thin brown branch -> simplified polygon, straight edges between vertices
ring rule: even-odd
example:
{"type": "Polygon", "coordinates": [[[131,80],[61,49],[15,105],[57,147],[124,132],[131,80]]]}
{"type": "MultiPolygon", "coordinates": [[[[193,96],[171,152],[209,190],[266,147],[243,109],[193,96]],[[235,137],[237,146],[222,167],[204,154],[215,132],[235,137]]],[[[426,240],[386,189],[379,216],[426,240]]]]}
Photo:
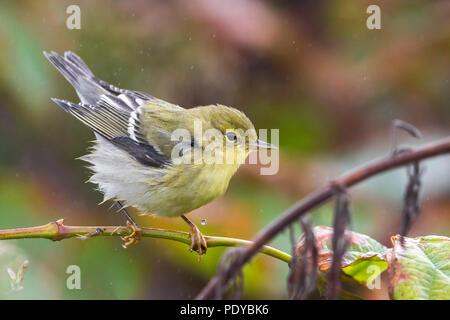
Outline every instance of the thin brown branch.
{"type": "MultiPolygon", "coordinates": [[[[343,175],[312,193],[307,196],[290,207],[275,220],[255,236],[253,242],[242,250],[242,255],[240,259],[236,259],[234,264],[230,266],[230,270],[227,273],[227,281],[235,277],[244,265],[249,262],[254,255],[267,243],[289,225],[308,212],[325,203],[333,197],[335,188],[332,186],[339,185],[348,188],[360,182],[383,172],[425,159],[436,156],[450,153],[450,137],[446,138],[424,146],[406,153],[399,154],[394,157],[386,157],[365,165],[353,171],[343,175]]],[[[203,289],[195,299],[211,299],[214,297],[218,283],[218,278],[216,275],[203,289]]],[[[223,285],[224,279],[221,280],[223,285]]]]}

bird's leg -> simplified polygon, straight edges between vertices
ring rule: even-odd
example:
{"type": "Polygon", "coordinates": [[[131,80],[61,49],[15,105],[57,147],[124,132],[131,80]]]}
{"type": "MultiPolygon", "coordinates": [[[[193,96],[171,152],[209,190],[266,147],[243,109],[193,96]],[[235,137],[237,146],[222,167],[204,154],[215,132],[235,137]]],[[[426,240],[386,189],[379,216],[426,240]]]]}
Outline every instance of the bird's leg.
{"type": "Polygon", "coordinates": [[[125,243],[122,245],[124,248],[128,248],[130,246],[139,242],[141,238],[142,232],[142,230],[131,217],[126,210],[119,201],[116,201],[115,204],[116,206],[122,214],[126,217],[127,221],[127,228],[131,230],[131,234],[122,237],[122,239],[125,243]]]}
{"type": "Polygon", "coordinates": [[[201,255],[205,254],[207,250],[207,245],[206,241],[204,237],[196,225],[189,220],[186,216],[182,215],[181,217],[185,222],[189,224],[190,228],[190,234],[191,242],[190,251],[195,251],[199,254],[199,258],[201,255]]]}

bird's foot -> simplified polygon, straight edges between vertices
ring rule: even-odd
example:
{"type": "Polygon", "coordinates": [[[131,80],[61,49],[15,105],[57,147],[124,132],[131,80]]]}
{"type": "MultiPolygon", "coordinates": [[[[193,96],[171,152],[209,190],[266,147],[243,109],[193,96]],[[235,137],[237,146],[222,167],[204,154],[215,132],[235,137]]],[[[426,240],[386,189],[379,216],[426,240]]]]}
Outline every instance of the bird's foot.
{"type": "Polygon", "coordinates": [[[142,236],[142,229],[136,225],[127,221],[127,229],[131,230],[131,234],[121,237],[124,242],[121,247],[127,248],[130,246],[139,242],[142,236]]]}
{"type": "Polygon", "coordinates": [[[199,255],[199,261],[201,257],[201,256],[206,253],[207,249],[207,243],[204,237],[198,228],[195,224],[191,224],[193,225],[190,225],[190,238],[191,240],[190,251],[196,251],[199,255]]]}

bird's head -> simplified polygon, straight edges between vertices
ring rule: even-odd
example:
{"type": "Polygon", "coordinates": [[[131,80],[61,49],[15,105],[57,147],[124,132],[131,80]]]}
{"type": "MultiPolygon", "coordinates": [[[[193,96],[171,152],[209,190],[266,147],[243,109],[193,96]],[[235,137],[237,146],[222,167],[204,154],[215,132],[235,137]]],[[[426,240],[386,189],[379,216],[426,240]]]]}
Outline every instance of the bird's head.
{"type": "Polygon", "coordinates": [[[275,146],[258,139],[257,133],[253,124],[245,114],[237,109],[221,105],[210,105],[189,109],[196,114],[196,116],[201,118],[204,132],[202,144],[208,148],[212,143],[224,149],[223,155],[228,159],[227,163],[231,158],[233,163],[243,163],[250,152],[259,148],[272,149],[276,148],[275,146]]]}

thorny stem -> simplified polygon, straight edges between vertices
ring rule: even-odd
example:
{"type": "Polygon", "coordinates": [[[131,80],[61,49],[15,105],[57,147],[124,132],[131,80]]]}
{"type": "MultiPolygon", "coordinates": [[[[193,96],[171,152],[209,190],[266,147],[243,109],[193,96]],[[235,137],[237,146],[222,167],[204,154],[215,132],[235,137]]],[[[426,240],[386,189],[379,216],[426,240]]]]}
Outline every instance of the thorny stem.
{"type": "MultiPolygon", "coordinates": [[[[131,230],[122,226],[69,226],[63,224],[63,219],[44,225],[24,228],[0,230],[0,240],[27,239],[38,238],[56,241],[72,238],[87,238],[101,236],[115,236],[122,237],[130,234],[131,230]]],[[[187,245],[191,245],[190,235],[186,232],[171,230],[152,228],[142,228],[142,237],[157,238],[171,240],[183,243],[187,245]]],[[[217,247],[248,246],[252,241],[233,238],[224,237],[204,236],[207,242],[208,248],[217,247]]],[[[260,252],[287,263],[291,261],[291,255],[275,248],[268,246],[264,246],[260,252]]],[[[360,299],[360,297],[346,291],[340,290],[340,296],[349,299],[360,299]]],[[[326,283],[324,277],[321,282],[326,283]]]]}
{"type": "MultiPolygon", "coordinates": [[[[341,176],[330,183],[320,188],[299,201],[289,208],[270,224],[256,235],[250,245],[243,249],[241,258],[236,260],[237,262],[230,266],[230,270],[227,274],[227,280],[234,278],[241,268],[270,241],[284,229],[300,217],[330,200],[334,194],[335,186],[338,185],[347,188],[383,172],[431,157],[450,153],[450,136],[412,151],[393,156],[389,156],[370,163],[341,176]]],[[[210,299],[214,298],[218,282],[218,276],[214,276],[195,299],[210,299]]]]}
{"type": "MultiPolygon", "coordinates": [[[[63,224],[63,219],[40,226],[12,229],[0,230],[0,240],[26,239],[39,238],[55,241],[71,238],[85,238],[101,236],[125,236],[130,234],[131,230],[122,226],[69,226],[63,224]]],[[[153,228],[142,228],[142,237],[166,239],[183,243],[187,245],[191,245],[190,235],[186,232],[153,228]]],[[[248,246],[252,242],[246,240],[224,237],[204,236],[207,242],[208,248],[217,247],[248,246]]],[[[260,253],[262,253],[287,263],[291,261],[291,255],[270,246],[264,246],[260,253]]],[[[360,297],[341,289],[340,296],[349,299],[360,299],[360,297]]],[[[327,283],[323,277],[323,283],[327,283]]]]}
{"type": "MultiPolygon", "coordinates": [[[[45,225],[25,228],[21,228],[4,230],[0,230],[0,240],[22,239],[29,238],[42,238],[57,241],[75,237],[86,238],[101,236],[125,236],[130,234],[130,229],[119,226],[68,226],[63,224],[63,220],[61,219],[55,222],[51,222],[45,225]]],[[[142,237],[161,238],[176,241],[190,246],[191,242],[189,233],[185,232],[171,230],[151,228],[142,228],[142,237]]],[[[222,237],[204,236],[207,242],[208,248],[215,247],[248,246],[252,242],[245,240],[232,238],[222,237]]],[[[289,254],[269,246],[265,246],[260,252],[285,262],[289,262],[291,258],[289,254]]]]}

